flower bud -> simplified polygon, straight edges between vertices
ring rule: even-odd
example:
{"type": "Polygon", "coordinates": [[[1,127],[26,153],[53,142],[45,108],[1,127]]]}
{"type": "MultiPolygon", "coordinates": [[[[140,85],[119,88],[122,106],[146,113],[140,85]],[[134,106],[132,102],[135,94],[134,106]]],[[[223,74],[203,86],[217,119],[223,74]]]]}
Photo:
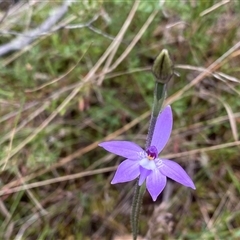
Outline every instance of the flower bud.
{"type": "Polygon", "coordinates": [[[154,62],[152,69],[153,74],[155,75],[156,79],[157,82],[165,84],[166,83],[170,80],[174,72],[173,71],[173,64],[169,56],[168,51],[169,50],[163,49],[159,55],[157,57],[154,62]]]}

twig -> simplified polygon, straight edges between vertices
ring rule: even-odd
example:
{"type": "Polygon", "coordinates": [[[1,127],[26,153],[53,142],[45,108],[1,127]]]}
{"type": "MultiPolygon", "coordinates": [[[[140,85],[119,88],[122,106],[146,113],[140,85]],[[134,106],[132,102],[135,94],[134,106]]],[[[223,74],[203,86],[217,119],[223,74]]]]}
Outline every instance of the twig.
{"type": "Polygon", "coordinates": [[[216,4],[215,4],[211,7],[207,9],[200,13],[201,18],[202,17],[205,15],[206,15],[220,7],[230,2],[230,0],[224,0],[220,2],[216,4]]]}
{"type": "Polygon", "coordinates": [[[19,170],[17,168],[17,175],[20,180],[21,178],[21,183],[23,187],[24,188],[25,188],[28,196],[32,201],[35,205],[37,210],[42,214],[44,214],[44,215],[48,213],[42,206],[39,201],[38,201],[34,195],[30,190],[25,187],[25,185],[26,185],[23,179],[23,177],[19,170]]]}
{"type": "MultiPolygon", "coordinates": [[[[26,190],[43,186],[60,182],[67,181],[88,176],[109,172],[116,170],[117,166],[112,166],[114,167],[108,167],[100,169],[92,170],[78,173],[70,175],[64,176],[59,177],[45,180],[28,184],[21,185],[21,186],[8,189],[1,190],[0,192],[0,196],[5,195],[11,194],[12,193],[26,190]]],[[[46,212],[45,210],[43,213],[46,212]]]]}
{"type": "MultiPolygon", "coordinates": [[[[0,211],[6,218],[5,222],[6,221],[8,225],[8,226],[4,234],[5,235],[0,235],[2,238],[3,236],[5,240],[10,239],[14,226],[14,223],[10,221],[12,217],[12,216],[9,212],[1,199],[0,200],[0,211]]],[[[2,223],[2,227],[4,224],[5,223],[2,223]]]]}
{"type": "Polygon", "coordinates": [[[191,88],[196,85],[200,82],[207,76],[211,73],[208,72],[213,72],[217,69],[219,68],[220,63],[230,56],[230,55],[240,47],[240,40],[219,58],[210,65],[205,71],[200,74],[191,82],[178,91],[170,97],[167,100],[167,104],[170,104],[181,98],[184,94],[187,91],[191,88]]]}
{"type": "MultiPolygon", "coordinates": [[[[115,47],[112,51],[107,60],[105,63],[102,73],[103,73],[103,75],[99,77],[97,85],[101,85],[106,73],[109,71],[109,68],[117,51],[124,36],[125,32],[117,37],[119,38],[114,40],[117,40],[115,47]]],[[[131,23],[133,18],[135,14],[139,4],[136,0],[132,8],[130,13],[127,18],[123,26],[124,29],[127,29],[130,24],[131,23]]]]}
{"type": "Polygon", "coordinates": [[[0,46],[0,56],[2,56],[8,53],[13,51],[22,49],[29,45],[30,44],[40,35],[50,30],[53,25],[55,24],[64,16],[68,9],[68,4],[70,3],[65,3],[60,7],[56,9],[55,8],[54,14],[53,14],[46,20],[36,29],[28,31],[20,36],[14,39],[10,42],[0,46]]]}
{"type": "Polygon", "coordinates": [[[0,20],[0,24],[3,23],[4,19],[8,16],[9,11],[12,5],[12,3],[10,3],[10,4],[7,8],[7,9],[0,20]]]}
{"type": "Polygon", "coordinates": [[[236,142],[232,142],[216,145],[209,147],[199,148],[188,151],[178,153],[168,154],[161,157],[164,158],[171,159],[174,158],[178,158],[188,156],[194,154],[200,153],[208,151],[212,151],[225,148],[234,147],[240,145],[240,141],[234,141],[236,142]]]}
{"type": "Polygon", "coordinates": [[[160,10],[154,10],[149,16],[147,20],[137,34],[129,45],[126,49],[121,55],[114,63],[110,68],[109,71],[112,71],[123,61],[133,48],[140,39],[147,29],[152,22],[159,11],[160,10]]]}
{"type": "Polygon", "coordinates": [[[24,233],[27,229],[29,227],[36,221],[37,221],[40,216],[43,216],[47,214],[43,212],[44,213],[38,214],[40,213],[36,213],[25,222],[25,225],[24,223],[18,232],[17,235],[14,239],[15,240],[20,240],[24,239],[22,238],[24,233]]]}

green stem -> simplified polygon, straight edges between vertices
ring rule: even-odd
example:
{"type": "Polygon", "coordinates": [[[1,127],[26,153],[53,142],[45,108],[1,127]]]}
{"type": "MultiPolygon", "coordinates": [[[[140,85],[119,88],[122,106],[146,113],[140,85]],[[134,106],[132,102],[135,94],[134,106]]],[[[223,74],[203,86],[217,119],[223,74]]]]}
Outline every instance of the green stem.
{"type": "MultiPolygon", "coordinates": [[[[156,122],[160,111],[163,105],[166,93],[166,86],[173,74],[173,65],[167,50],[164,48],[154,61],[152,71],[156,79],[156,82],[154,92],[154,100],[153,105],[150,122],[148,132],[146,144],[146,151],[151,144],[153,135],[156,122]]],[[[135,193],[134,191],[132,210],[131,220],[133,236],[133,240],[137,240],[138,231],[139,219],[142,202],[144,191],[145,193],[146,187],[144,183],[141,187],[138,183],[139,179],[138,177],[135,187],[135,193]]]]}
{"type": "Polygon", "coordinates": [[[138,178],[135,185],[135,189],[134,193],[132,209],[131,218],[132,230],[133,236],[133,240],[135,240],[137,239],[138,231],[139,218],[141,209],[142,202],[144,191],[145,193],[145,185],[139,186],[138,184],[139,178],[138,178]]]}
{"type": "MultiPolygon", "coordinates": [[[[154,100],[151,117],[149,127],[147,138],[146,147],[146,149],[150,146],[154,130],[158,115],[162,107],[165,98],[166,92],[166,84],[161,84],[163,83],[156,82],[155,86],[154,95],[154,100]]],[[[132,230],[133,236],[133,240],[137,239],[138,232],[139,218],[140,215],[143,196],[145,192],[146,188],[145,184],[144,184],[140,186],[138,184],[139,178],[138,178],[135,185],[135,189],[133,199],[132,211],[131,218],[132,230]]]]}

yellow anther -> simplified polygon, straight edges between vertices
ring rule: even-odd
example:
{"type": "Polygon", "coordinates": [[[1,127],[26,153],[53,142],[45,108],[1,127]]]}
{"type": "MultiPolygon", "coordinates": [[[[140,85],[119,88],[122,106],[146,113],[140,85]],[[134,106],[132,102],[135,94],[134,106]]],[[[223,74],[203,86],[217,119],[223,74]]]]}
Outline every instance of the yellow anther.
{"type": "Polygon", "coordinates": [[[150,160],[153,160],[155,158],[149,155],[146,157],[150,160]]]}

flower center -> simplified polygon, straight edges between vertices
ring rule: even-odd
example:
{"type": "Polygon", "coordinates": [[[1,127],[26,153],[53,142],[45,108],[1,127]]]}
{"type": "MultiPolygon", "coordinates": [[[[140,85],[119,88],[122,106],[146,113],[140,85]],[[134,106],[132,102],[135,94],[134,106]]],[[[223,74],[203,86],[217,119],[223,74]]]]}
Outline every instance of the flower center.
{"type": "Polygon", "coordinates": [[[158,155],[158,154],[157,150],[155,146],[151,146],[147,149],[146,154],[147,152],[147,158],[150,160],[154,160],[158,155]]]}

